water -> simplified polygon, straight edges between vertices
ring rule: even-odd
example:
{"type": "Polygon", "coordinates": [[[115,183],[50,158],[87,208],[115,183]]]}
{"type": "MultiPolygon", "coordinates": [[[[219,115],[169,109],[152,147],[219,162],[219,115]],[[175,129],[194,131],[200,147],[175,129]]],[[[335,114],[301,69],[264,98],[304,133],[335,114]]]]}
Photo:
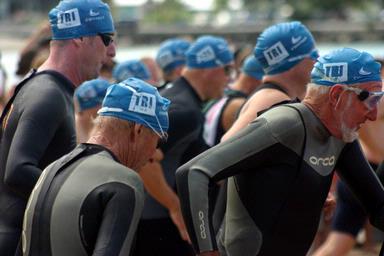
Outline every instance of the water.
{"type": "MultiPolygon", "coordinates": [[[[342,47],[349,47],[354,48],[361,51],[365,51],[371,53],[375,57],[380,58],[384,58],[384,47],[382,42],[357,42],[353,43],[342,44],[330,43],[322,43],[318,44],[318,48],[321,55],[326,53],[334,49],[342,47]]],[[[125,47],[118,49],[117,48],[116,59],[118,62],[123,60],[134,59],[140,58],[146,56],[155,57],[158,45],[144,45],[140,46],[125,47]]],[[[4,66],[8,74],[7,87],[16,83],[18,78],[14,75],[18,59],[18,50],[3,50],[2,53],[2,58],[1,62],[4,66]]]]}

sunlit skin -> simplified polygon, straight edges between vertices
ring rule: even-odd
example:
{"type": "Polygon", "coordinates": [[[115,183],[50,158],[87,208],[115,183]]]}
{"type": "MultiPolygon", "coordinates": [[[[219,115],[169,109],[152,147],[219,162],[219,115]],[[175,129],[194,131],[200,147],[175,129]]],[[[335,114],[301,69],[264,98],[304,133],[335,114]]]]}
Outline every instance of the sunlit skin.
{"type": "MultiPolygon", "coordinates": [[[[303,103],[312,109],[322,121],[330,133],[335,137],[342,140],[346,138],[349,138],[347,142],[354,138],[353,134],[343,134],[343,130],[351,133],[357,131],[367,120],[374,121],[377,117],[377,106],[375,106],[371,109],[362,101],[359,100],[356,93],[345,89],[347,85],[337,84],[332,86],[327,94],[320,100],[313,99],[310,93],[308,93],[303,101],[303,103]]],[[[381,91],[382,83],[374,81],[376,82],[369,82],[355,85],[355,87],[373,92],[381,91]]]]}
{"type": "MultiPolygon", "coordinates": [[[[354,92],[345,90],[341,92],[339,102],[335,106],[335,110],[339,110],[340,115],[339,116],[340,128],[345,127],[346,130],[340,129],[338,136],[338,138],[342,138],[344,140],[349,140],[346,142],[351,142],[359,136],[357,132],[360,128],[367,120],[371,121],[375,121],[377,117],[377,106],[371,109],[368,108],[365,103],[359,100],[354,92]],[[352,98],[351,103],[348,103],[348,98],[352,98]],[[352,136],[349,134],[342,134],[345,133],[353,133],[352,136]]],[[[381,82],[373,82],[369,83],[361,84],[358,88],[367,90],[371,92],[380,91],[382,87],[381,82]]]]}

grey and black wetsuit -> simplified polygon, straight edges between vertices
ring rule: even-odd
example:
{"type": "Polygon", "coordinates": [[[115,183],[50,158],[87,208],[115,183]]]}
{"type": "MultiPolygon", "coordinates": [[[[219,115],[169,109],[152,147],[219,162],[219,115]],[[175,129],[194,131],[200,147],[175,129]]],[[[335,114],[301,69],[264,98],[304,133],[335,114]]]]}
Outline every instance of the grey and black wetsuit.
{"type": "Polygon", "coordinates": [[[133,239],[142,210],[144,202],[144,189],[140,178],[137,173],[119,163],[112,153],[102,146],[90,144],[80,144],[75,150],[52,164],[45,169],[31,195],[26,209],[23,226],[23,250],[25,256],[84,256],[88,255],[107,256],[118,256],[129,255],[133,239]]]}
{"type": "Polygon", "coordinates": [[[7,105],[2,115],[0,154],[0,251],[2,256],[14,255],[21,233],[23,215],[28,198],[43,169],[52,162],[72,150],[76,145],[76,137],[74,119],[73,99],[74,85],[61,74],[54,71],[44,71],[39,73],[33,72],[22,82],[17,86],[14,97],[7,105]]]}
{"type": "Polygon", "coordinates": [[[369,213],[372,223],[383,230],[384,226],[384,191],[373,171],[365,159],[357,142],[347,144],[333,137],[311,110],[301,103],[274,107],[259,117],[237,135],[201,154],[177,170],[177,186],[184,216],[190,237],[197,252],[216,250],[217,246],[211,220],[213,191],[216,187],[215,183],[228,177],[228,199],[223,231],[220,235],[219,241],[229,255],[237,256],[274,255],[306,255],[316,232],[323,205],[328,193],[335,167],[342,178],[358,196],[369,213]]]}

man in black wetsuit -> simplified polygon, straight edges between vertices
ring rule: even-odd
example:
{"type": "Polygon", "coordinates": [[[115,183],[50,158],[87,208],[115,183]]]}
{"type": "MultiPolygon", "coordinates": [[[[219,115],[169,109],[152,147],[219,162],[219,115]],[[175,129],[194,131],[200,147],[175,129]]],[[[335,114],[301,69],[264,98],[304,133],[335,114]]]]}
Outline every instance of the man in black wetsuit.
{"type": "Polygon", "coordinates": [[[34,71],[19,84],[12,99],[8,103],[1,117],[0,172],[0,251],[2,256],[14,255],[21,233],[23,215],[26,203],[31,191],[44,168],[49,164],[74,148],[76,143],[73,103],[72,97],[75,88],[85,81],[97,77],[100,68],[105,60],[115,55],[115,48],[110,34],[115,32],[109,6],[98,0],[83,1],[79,0],[60,1],[58,6],[50,11],[49,16],[53,35],[48,60],[41,65],[38,71],[34,71]]]}
{"type": "Polygon", "coordinates": [[[153,154],[160,138],[165,139],[169,123],[168,119],[167,110],[170,103],[166,98],[161,97],[156,88],[139,79],[130,78],[120,83],[110,86],[104,100],[97,119],[96,124],[88,143],[81,144],[70,153],[56,161],[45,169],[31,194],[26,210],[23,226],[23,253],[27,256],[76,256],[85,255],[116,256],[129,255],[131,246],[144,203],[144,194],[142,182],[136,172],[144,165],[153,154]]]}
{"type": "Polygon", "coordinates": [[[181,256],[194,255],[192,248],[186,241],[188,237],[181,215],[179,203],[175,190],[175,171],[182,164],[207,148],[202,136],[204,120],[202,105],[204,101],[221,96],[229,80],[229,72],[233,64],[233,55],[226,41],[222,38],[210,36],[202,36],[193,43],[186,53],[187,59],[186,67],[181,77],[161,91],[162,96],[169,98],[172,102],[169,111],[170,127],[168,141],[159,146],[165,157],[161,162],[161,166],[147,166],[140,171],[147,193],[143,215],[138,227],[137,242],[134,255],[170,255],[181,256]]]}
{"type": "Polygon", "coordinates": [[[263,114],[232,138],[210,149],[179,168],[176,174],[178,192],[186,225],[195,249],[199,255],[219,255],[218,245],[222,253],[235,256],[276,255],[306,255],[316,233],[321,211],[329,189],[335,168],[339,175],[358,197],[369,214],[372,224],[384,230],[384,190],[363,154],[357,140],[357,129],[367,120],[376,120],[377,104],[383,95],[379,64],[367,53],[348,48],[342,48],[318,59],[311,74],[312,83],[308,84],[308,91],[302,103],[283,105],[273,108],[263,114]],[[223,232],[219,234],[218,244],[212,231],[212,200],[217,182],[228,177],[228,200],[223,232]]]}

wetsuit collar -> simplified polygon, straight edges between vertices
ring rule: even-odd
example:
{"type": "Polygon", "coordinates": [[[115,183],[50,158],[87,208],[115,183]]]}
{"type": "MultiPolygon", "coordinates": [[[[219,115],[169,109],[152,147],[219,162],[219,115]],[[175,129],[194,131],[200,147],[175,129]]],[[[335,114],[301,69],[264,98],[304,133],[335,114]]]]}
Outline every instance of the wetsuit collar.
{"type": "Polygon", "coordinates": [[[54,70],[45,70],[38,72],[37,70],[33,70],[32,73],[33,75],[42,74],[49,74],[56,77],[61,80],[62,80],[65,87],[71,94],[73,94],[76,87],[69,79],[62,74],[54,70]]]}
{"type": "Polygon", "coordinates": [[[311,108],[302,103],[298,103],[301,104],[308,110],[303,113],[306,117],[305,119],[308,120],[308,125],[312,126],[316,123],[316,127],[313,127],[313,128],[319,136],[319,139],[327,139],[332,135],[328,130],[321,120],[322,119],[319,119],[317,115],[313,112],[311,108]]]}
{"type": "Polygon", "coordinates": [[[103,146],[98,144],[86,143],[81,143],[81,145],[83,145],[88,148],[87,149],[91,150],[95,150],[95,152],[101,151],[105,151],[110,154],[113,159],[117,162],[121,164],[122,164],[113,152],[107,148],[103,146]]]}

